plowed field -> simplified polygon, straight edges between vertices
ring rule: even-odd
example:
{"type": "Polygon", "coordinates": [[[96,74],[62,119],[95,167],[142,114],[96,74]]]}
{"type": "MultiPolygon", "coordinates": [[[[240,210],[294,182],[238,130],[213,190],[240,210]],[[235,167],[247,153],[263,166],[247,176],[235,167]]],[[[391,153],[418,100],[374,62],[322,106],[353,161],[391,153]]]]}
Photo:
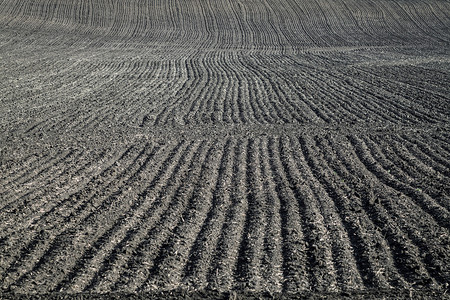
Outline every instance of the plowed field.
{"type": "Polygon", "coordinates": [[[450,269],[450,2],[445,0],[416,1],[396,0],[123,0],[0,0],[0,298],[46,297],[55,299],[78,296],[82,299],[106,297],[206,297],[229,298],[237,297],[382,298],[443,298],[449,295],[450,269]]]}

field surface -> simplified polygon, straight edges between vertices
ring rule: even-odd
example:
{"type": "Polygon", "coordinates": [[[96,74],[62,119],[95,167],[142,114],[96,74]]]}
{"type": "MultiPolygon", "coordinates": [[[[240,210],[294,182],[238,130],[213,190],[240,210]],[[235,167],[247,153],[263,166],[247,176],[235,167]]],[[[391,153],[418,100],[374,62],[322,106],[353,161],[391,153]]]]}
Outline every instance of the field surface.
{"type": "Polygon", "coordinates": [[[56,299],[78,295],[79,299],[121,295],[172,297],[264,297],[275,296],[320,298],[353,297],[437,298],[449,296],[450,265],[450,1],[444,0],[81,0],[0,0],[0,298],[29,297],[33,294],[56,299]]]}

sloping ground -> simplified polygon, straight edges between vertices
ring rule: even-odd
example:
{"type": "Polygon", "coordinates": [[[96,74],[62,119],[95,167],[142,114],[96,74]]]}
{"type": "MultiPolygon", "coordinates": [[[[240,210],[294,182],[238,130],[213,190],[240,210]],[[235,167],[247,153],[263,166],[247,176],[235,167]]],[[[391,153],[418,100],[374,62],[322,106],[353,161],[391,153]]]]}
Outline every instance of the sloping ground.
{"type": "Polygon", "coordinates": [[[306,1],[277,0],[255,1],[134,0],[24,1],[0,0],[0,297],[8,299],[19,297],[102,299],[106,297],[215,298],[290,297],[321,298],[446,298],[450,280],[450,96],[449,1],[338,1],[328,0],[306,1]]]}

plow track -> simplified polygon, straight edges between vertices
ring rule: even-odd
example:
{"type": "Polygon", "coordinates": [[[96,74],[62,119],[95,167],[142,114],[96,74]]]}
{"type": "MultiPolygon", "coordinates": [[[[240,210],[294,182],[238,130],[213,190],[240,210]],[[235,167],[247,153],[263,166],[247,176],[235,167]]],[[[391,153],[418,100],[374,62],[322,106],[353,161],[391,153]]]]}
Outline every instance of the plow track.
{"type": "Polygon", "coordinates": [[[361,297],[446,297],[450,280],[450,115],[449,66],[450,4],[446,1],[275,0],[253,1],[228,1],[172,0],[168,1],[52,0],[0,0],[0,207],[0,298],[27,297],[33,294],[44,297],[128,294],[180,298],[205,293],[209,297],[258,296],[361,297]]]}

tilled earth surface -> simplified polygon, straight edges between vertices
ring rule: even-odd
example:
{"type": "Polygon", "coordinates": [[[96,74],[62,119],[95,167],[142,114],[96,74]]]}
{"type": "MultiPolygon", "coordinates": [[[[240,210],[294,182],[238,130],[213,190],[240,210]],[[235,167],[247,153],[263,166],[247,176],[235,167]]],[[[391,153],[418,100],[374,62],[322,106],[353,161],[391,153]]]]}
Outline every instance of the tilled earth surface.
{"type": "Polygon", "coordinates": [[[224,299],[291,298],[300,297],[309,299],[448,298],[450,275],[450,54],[450,3],[446,1],[300,1],[282,0],[248,1],[143,0],[113,1],[2,0],[0,10],[0,299],[24,299],[213,298],[224,299]]]}

